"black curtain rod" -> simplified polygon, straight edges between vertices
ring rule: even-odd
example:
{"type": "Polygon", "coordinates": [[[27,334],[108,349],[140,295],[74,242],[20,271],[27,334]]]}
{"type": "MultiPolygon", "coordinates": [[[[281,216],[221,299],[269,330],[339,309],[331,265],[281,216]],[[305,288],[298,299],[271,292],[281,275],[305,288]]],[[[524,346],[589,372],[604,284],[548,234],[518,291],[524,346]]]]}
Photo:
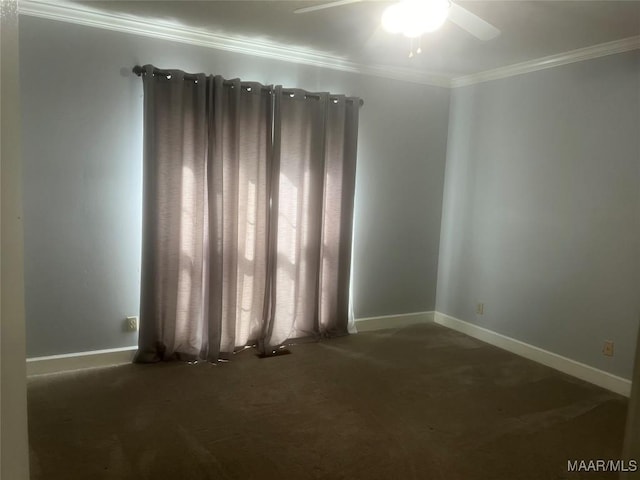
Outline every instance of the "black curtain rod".
{"type": "MultiPolygon", "coordinates": [[[[140,77],[147,71],[140,65],[133,66],[133,73],[140,77]]],[[[153,73],[167,76],[171,74],[171,71],[167,70],[164,70],[154,67],[153,73]]],[[[188,80],[198,80],[198,75],[193,74],[185,73],[184,78],[188,80]]],[[[316,94],[309,93],[305,94],[305,98],[309,98],[320,99],[320,95],[316,94]]],[[[292,90],[283,89],[283,94],[292,94],[296,93],[292,90]]],[[[267,86],[261,86],[262,90],[267,90],[271,92],[272,88],[267,86]]],[[[226,85],[231,85],[235,83],[231,81],[225,80],[223,83],[226,85]]],[[[352,102],[355,100],[352,98],[346,98],[346,102],[352,102]]],[[[359,101],[360,106],[364,106],[364,101],[360,98],[359,101]]],[[[243,88],[251,88],[251,85],[242,85],[243,88]]],[[[335,96],[332,97],[330,96],[331,99],[335,99],[335,96]]]]}

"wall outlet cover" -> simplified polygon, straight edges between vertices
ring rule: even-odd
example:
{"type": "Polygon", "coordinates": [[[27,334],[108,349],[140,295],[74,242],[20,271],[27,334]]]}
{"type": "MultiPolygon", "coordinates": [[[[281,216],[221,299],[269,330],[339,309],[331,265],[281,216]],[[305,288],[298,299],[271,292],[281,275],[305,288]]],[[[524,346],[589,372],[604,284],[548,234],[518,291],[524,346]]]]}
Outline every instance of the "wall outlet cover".
{"type": "Polygon", "coordinates": [[[127,317],[126,318],[126,329],[129,331],[137,331],[138,329],[138,316],[129,316],[127,317]]]}

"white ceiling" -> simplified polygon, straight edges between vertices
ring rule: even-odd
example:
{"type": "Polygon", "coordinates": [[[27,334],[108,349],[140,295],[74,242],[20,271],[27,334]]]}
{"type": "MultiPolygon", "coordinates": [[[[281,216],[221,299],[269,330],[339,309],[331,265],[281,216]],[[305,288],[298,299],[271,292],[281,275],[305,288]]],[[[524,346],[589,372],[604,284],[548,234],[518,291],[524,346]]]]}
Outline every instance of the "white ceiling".
{"type": "Polygon", "coordinates": [[[471,74],[603,43],[640,35],[640,1],[526,1],[482,1],[454,0],[459,4],[493,24],[502,31],[502,35],[487,42],[480,41],[449,21],[438,31],[424,36],[421,43],[423,54],[408,59],[409,39],[388,34],[379,27],[381,13],[390,1],[367,1],[304,14],[293,14],[294,9],[326,2],[321,0],[307,1],[165,1],[141,0],[135,1],[75,1],[93,8],[156,20],[170,21],[224,35],[237,36],[312,49],[359,63],[408,68],[419,71],[454,76],[471,74]]]}

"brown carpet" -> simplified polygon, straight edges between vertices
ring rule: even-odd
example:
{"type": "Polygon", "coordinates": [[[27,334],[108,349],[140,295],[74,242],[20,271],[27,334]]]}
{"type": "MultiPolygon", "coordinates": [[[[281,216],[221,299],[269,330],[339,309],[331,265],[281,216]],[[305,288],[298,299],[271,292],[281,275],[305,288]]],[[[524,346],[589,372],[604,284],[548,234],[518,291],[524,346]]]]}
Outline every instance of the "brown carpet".
{"type": "Polygon", "coordinates": [[[168,479],[189,480],[212,479],[443,479],[450,480],[616,478],[613,474],[567,472],[567,459],[619,459],[621,451],[627,399],[434,324],[361,334],[291,347],[292,355],[259,360],[250,349],[239,354],[229,363],[220,366],[179,364],[131,365],[30,378],[28,389],[32,479],[55,480],[168,479]]]}

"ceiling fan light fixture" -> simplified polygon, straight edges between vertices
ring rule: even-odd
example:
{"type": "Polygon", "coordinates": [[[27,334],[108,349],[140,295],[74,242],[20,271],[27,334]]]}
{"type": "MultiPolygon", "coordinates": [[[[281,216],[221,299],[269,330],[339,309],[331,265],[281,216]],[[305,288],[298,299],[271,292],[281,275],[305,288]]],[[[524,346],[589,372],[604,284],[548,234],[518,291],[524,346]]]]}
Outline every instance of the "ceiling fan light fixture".
{"type": "Polygon", "coordinates": [[[385,9],[382,15],[381,22],[384,29],[388,32],[394,34],[401,33],[406,22],[405,14],[406,14],[403,3],[397,3],[391,5],[385,9]]]}
{"type": "Polygon", "coordinates": [[[387,7],[383,13],[382,18],[382,25],[384,29],[390,33],[402,33],[407,37],[414,38],[428,32],[433,32],[442,26],[448,17],[449,11],[451,5],[449,0],[405,0],[387,7]]]}

